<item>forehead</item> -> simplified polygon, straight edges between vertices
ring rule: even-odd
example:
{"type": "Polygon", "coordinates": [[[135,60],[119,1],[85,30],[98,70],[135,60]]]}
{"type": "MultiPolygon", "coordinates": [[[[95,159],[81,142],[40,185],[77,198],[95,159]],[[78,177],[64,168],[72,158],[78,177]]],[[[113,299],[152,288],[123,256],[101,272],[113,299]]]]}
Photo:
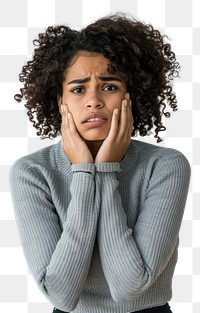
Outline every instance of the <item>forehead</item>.
{"type": "Polygon", "coordinates": [[[89,77],[92,75],[96,75],[100,76],[101,75],[108,74],[108,70],[109,60],[105,58],[102,54],[98,53],[88,53],[83,52],[75,56],[71,64],[68,68],[66,72],[65,79],[78,78],[82,78],[89,77]]]}

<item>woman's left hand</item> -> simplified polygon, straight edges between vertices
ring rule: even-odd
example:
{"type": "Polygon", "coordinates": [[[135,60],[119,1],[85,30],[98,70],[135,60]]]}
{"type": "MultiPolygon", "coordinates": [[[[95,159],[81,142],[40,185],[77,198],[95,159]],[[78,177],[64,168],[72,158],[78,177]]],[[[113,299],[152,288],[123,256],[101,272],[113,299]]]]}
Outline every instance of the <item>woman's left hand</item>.
{"type": "Polygon", "coordinates": [[[122,102],[121,111],[120,115],[118,109],[114,109],[111,123],[111,127],[109,133],[107,137],[104,141],[95,158],[95,163],[116,162],[120,162],[124,155],[131,141],[131,136],[133,125],[133,120],[131,106],[131,101],[128,92],[122,102]]]}

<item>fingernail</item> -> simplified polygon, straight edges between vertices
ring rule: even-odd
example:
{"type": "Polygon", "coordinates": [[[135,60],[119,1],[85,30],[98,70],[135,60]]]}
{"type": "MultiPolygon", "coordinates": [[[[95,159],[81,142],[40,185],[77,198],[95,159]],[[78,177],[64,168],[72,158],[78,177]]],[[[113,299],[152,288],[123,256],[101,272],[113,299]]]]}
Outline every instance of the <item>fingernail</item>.
{"type": "Polygon", "coordinates": [[[61,103],[60,108],[60,109],[63,114],[64,110],[63,105],[61,103]]]}
{"type": "Polygon", "coordinates": [[[128,93],[126,93],[125,97],[128,101],[130,98],[130,94],[128,93]]]}
{"type": "Polygon", "coordinates": [[[69,120],[71,118],[71,114],[69,112],[67,114],[69,120]]]}

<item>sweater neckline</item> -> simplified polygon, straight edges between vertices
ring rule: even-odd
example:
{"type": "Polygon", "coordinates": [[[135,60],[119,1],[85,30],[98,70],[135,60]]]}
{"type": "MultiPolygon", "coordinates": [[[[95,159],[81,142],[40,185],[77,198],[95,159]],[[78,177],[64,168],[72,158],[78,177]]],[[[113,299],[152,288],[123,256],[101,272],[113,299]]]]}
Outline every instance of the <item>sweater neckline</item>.
{"type": "MultiPolygon", "coordinates": [[[[121,171],[118,174],[118,176],[122,176],[129,171],[129,170],[135,163],[138,157],[138,151],[136,141],[132,139],[130,144],[129,145],[125,155],[120,164],[121,171]]],[[[63,148],[62,150],[61,139],[56,145],[55,149],[55,153],[56,161],[57,165],[64,175],[68,176],[70,178],[72,177],[71,164],[68,159],[64,153],[63,148]]]]}
{"type": "Polygon", "coordinates": [[[136,141],[132,139],[130,144],[129,145],[124,157],[120,163],[121,170],[118,174],[118,176],[122,176],[129,171],[130,168],[134,166],[138,157],[138,151],[136,141]]]}

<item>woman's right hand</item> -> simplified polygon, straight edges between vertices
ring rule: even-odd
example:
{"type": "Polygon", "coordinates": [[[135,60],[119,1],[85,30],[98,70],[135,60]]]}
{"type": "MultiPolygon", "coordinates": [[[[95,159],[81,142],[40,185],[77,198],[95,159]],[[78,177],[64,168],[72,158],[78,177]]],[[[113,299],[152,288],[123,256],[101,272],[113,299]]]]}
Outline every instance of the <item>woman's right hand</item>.
{"type": "Polygon", "coordinates": [[[76,128],[73,118],[72,114],[68,111],[68,109],[67,105],[62,104],[61,107],[62,122],[61,126],[62,142],[63,149],[65,154],[68,158],[71,163],[71,164],[88,163],[94,163],[94,160],[90,151],[86,144],[80,136],[76,128]]]}

